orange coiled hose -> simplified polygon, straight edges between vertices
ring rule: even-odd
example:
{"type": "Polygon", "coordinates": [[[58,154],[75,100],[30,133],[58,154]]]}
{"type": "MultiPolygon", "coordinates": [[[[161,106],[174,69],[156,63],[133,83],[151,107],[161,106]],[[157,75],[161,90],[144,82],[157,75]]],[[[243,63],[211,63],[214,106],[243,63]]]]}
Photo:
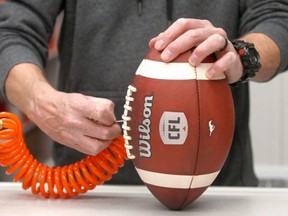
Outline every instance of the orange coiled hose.
{"type": "Polygon", "coordinates": [[[86,192],[93,189],[111,178],[113,174],[117,173],[119,167],[123,166],[125,159],[127,159],[126,151],[124,145],[124,138],[121,136],[113,140],[109,147],[95,156],[89,156],[73,164],[61,167],[49,167],[41,164],[31,155],[24,141],[22,133],[22,125],[18,118],[14,114],[7,112],[0,112],[0,165],[7,167],[6,174],[11,174],[18,171],[13,180],[16,182],[22,179],[22,186],[25,190],[31,187],[32,194],[40,194],[46,198],[50,197],[57,198],[69,198],[86,192]]]}

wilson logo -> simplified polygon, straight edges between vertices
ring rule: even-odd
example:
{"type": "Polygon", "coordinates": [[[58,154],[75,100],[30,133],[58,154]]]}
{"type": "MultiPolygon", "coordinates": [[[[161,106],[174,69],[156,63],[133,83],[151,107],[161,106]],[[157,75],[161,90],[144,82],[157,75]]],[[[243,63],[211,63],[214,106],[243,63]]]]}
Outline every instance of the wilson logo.
{"type": "Polygon", "coordinates": [[[143,116],[144,118],[142,122],[138,127],[139,137],[139,144],[138,142],[139,147],[139,151],[140,157],[151,157],[151,146],[149,142],[150,142],[150,126],[151,122],[150,118],[152,113],[153,97],[154,96],[146,96],[145,98],[143,110],[143,116]]]}

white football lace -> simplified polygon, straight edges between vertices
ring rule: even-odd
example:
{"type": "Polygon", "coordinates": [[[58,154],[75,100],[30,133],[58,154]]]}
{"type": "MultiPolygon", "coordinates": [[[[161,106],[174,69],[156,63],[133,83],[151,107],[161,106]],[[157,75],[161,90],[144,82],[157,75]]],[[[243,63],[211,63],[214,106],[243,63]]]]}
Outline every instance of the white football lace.
{"type": "Polygon", "coordinates": [[[125,140],[125,145],[127,156],[130,159],[135,159],[135,155],[134,155],[129,151],[133,149],[133,146],[128,142],[132,140],[132,137],[128,135],[128,134],[131,129],[129,125],[128,127],[128,122],[131,121],[131,117],[128,116],[128,112],[132,112],[132,108],[130,104],[130,102],[134,102],[134,98],[132,96],[133,93],[137,91],[137,89],[131,85],[129,85],[125,99],[126,101],[124,105],[124,112],[122,116],[123,122],[122,126],[123,132],[123,136],[125,140]]]}

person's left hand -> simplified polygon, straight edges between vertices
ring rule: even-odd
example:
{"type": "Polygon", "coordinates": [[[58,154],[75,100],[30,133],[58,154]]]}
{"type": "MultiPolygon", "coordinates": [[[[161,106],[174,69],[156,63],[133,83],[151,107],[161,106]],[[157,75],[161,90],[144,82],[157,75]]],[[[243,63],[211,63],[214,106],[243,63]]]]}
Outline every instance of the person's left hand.
{"type": "Polygon", "coordinates": [[[193,66],[197,66],[208,56],[213,53],[215,53],[217,60],[206,73],[206,75],[210,80],[222,73],[226,73],[225,74],[229,83],[233,83],[239,80],[243,72],[243,67],[240,59],[231,42],[227,39],[227,35],[225,31],[212,25],[209,21],[196,19],[180,18],[164,31],[154,38],[150,40],[149,45],[162,52],[161,57],[164,62],[169,62],[176,58],[180,54],[194,47],[196,47],[189,58],[189,63],[193,66]]]}

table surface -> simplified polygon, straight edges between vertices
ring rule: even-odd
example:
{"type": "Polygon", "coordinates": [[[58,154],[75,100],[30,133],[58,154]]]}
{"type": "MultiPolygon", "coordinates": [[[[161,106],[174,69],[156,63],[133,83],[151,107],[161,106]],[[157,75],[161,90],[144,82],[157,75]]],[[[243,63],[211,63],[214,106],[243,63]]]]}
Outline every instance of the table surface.
{"type": "Polygon", "coordinates": [[[163,206],[148,190],[145,186],[123,186],[105,185],[99,186],[95,189],[77,197],[69,199],[55,199],[51,198],[47,199],[43,198],[39,195],[32,195],[31,190],[23,191],[21,183],[2,182],[0,185],[0,215],[10,215],[8,216],[20,215],[31,216],[29,215],[54,216],[79,215],[83,216],[88,215],[103,215],[107,216],[112,215],[114,216],[123,215],[127,216],[132,215],[142,216],[140,215],[196,215],[207,216],[211,215],[215,216],[219,215],[223,216],[227,215],[232,216],[244,215],[253,216],[268,216],[288,215],[288,188],[257,188],[235,187],[209,187],[197,200],[181,211],[172,211],[163,206]]]}

